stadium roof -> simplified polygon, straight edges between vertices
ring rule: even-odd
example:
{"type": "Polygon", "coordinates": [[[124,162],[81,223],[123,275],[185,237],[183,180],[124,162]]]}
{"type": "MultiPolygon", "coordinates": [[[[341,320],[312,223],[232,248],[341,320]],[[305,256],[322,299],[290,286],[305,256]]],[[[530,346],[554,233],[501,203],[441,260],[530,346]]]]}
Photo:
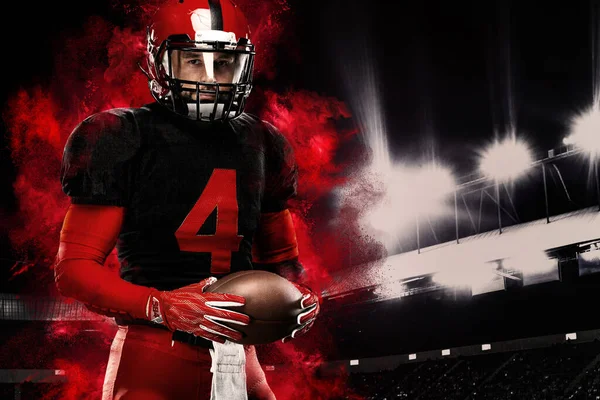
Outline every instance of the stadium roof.
{"type": "Polygon", "coordinates": [[[450,271],[466,265],[481,264],[525,254],[551,250],[566,246],[584,243],[600,239],[600,213],[597,206],[588,208],[550,217],[550,223],[547,223],[545,218],[520,224],[504,227],[502,233],[496,230],[461,238],[458,245],[456,240],[421,249],[420,253],[416,250],[390,256],[385,260],[367,265],[353,266],[326,290],[326,297],[371,286],[381,285],[444,271],[450,271]]]}

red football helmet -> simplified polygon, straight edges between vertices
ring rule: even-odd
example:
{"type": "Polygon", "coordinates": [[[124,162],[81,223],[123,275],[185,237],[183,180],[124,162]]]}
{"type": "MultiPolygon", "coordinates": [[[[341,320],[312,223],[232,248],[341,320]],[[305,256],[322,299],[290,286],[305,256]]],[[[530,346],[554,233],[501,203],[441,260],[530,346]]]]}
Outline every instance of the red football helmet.
{"type": "Polygon", "coordinates": [[[177,113],[192,119],[203,121],[226,120],[236,118],[243,112],[246,100],[252,90],[252,76],[255,52],[249,38],[250,34],[246,18],[235,4],[228,0],[164,0],[164,4],[159,8],[147,30],[147,54],[149,86],[153,97],[160,103],[177,113]]]}

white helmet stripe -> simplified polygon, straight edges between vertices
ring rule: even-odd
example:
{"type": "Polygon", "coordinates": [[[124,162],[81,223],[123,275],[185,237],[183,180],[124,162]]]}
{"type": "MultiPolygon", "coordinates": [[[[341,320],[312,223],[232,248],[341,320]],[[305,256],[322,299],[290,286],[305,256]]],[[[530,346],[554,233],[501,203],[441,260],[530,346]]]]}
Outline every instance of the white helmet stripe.
{"type": "Polygon", "coordinates": [[[196,35],[201,31],[211,30],[211,14],[210,10],[206,9],[195,9],[191,15],[191,19],[192,25],[196,35]]]}

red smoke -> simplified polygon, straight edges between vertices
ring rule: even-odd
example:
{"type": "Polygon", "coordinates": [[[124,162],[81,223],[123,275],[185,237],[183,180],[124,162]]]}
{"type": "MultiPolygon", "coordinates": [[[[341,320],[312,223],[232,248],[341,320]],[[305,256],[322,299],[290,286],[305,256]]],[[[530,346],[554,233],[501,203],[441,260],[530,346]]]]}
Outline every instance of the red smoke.
{"type": "MultiPolygon", "coordinates": [[[[140,27],[123,29],[100,17],[92,17],[83,23],[80,32],[68,32],[56,53],[53,82],[46,87],[23,87],[8,103],[4,115],[10,134],[11,151],[18,172],[14,188],[20,206],[10,236],[13,246],[28,262],[15,268],[13,274],[30,275],[31,286],[39,293],[48,292],[55,294],[51,265],[58,246],[58,235],[68,202],[60,187],[59,174],[61,157],[66,139],[77,123],[90,114],[109,108],[136,106],[152,101],[145,76],[138,69],[144,50],[144,30],[140,27]]],[[[299,196],[292,210],[301,254],[300,259],[307,269],[310,283],[316,291],[328,287],[332,275],[344,266],[348,246],[327,226],[332,216],[314,206],[348,179],[347,171],[357,159],[364,161],[365,156],[359,151],[340,161],[338,155],[340,147],[353,140],[357,130],[337,128],[337,122],[352,118],[347,107],[337,99],[302,90],[279,93],[267,90],[262,95],[263,104],[259,106],[259,114],[279,128],[294,147],[299,168],[299,196]]],[[[323,399],[348,393],[344,377],[323,379],[315,377],[315,367],[335,353],[335,340],[328,331],[329,322],[324,317],[316,323],[307,338],[299,338],[291,344],[272,346],[275,352],[289,364],[285,374],[269,374],[272,386],[280,399],[323,399]]],[[[255,74],[268,80],[277,78],[276,50],[284,46],[286,52],[300,56],[293,46],[294,38],[286,27],[293,23],[289,7],[284,0],[242,0],[236,2],[247,14],[257,49],[255,74]]],[[[73,399],[96,392],[101,386],[104,368],[87,368],[87,360],[107,360],[106,347],[90,346],[79,352],[73,352],[69,362],[61,357],[49,363],[58,369],[65,369],[71,378],[65,399],[73,399]],[[86,365],[74,363],[73,359],[86,360],[86,365]]],[[[353,246],[365,260],[381,253],[381,245],[361,236],[356,220],[357,210],[345,207],[336,216],[344,221],[353,246]]],[[[143,5],[130,4],[122,7],[125,14],[136,18],[143,5]]],[[[114,334],[108,325],[103,339],[107,344],[114,334]]],[[[57,332],[48,332],[47,338],[50,348],[57,332]]],[[[113,252],[106,264],[115,265],[116,259],[113,252]]],[[[20,352],[18,345],[9,351],[20,352]]]]}
{"type": "Polygon", "coordinates": [[[61,151],[63,140],[61,136],[62,125],[56,116],[58,106],[53,100],[51,94],[38,87],[29,91],[21,90],[8,104],[5,119],[11,132],[10,143],[14,163],[19,170],[14,186],[15,195],[19,201],[19,215],[14,221],[10,231],[10,238],[14,247],[27,262],[14,265],[13,272],[14,276],[23,272],[22,265],[27,265],[28,269],[40,275],[35,279],[47,280],[48,268],[40,270],[35,266],[39,263],[49,266],[57,245],[57,234],[63,215],[62,210],[66,207],[68,200],[61,196],[60,184],[57,178],[59,174],[61,151]]]}
{"type": "Polygon", "coordinates": [[[89,114],[113,107],[140,105],[151,100],[145,78],[136,65],[143,54],[143,35],[130,29],[121,29],[98,17],[93,17],[84,25],[83,32],[65,40],[61,49],[56,54],[54,79],[48,88],[42,87],[22,88],[8,103],[4,115],[10,134],[10,142],[13,159],[18,171],[14,188],[19,204],[19,213],[10,232],[10,238],[15,249],[24,259],[33,260],[36,277],[31,282],[37,292],[53,291],[51,265],[58,246],[58,235],[69,200],[62,192],[59,179],[61,157],[66,139],[77,123],[89,114]]]}
{"type": "MultiPolygon", "coordinates": [[[[108,338],[114,334],[115,330],[111,325],[104,323],[77,323],[69,321],[59,322],[32,323],[26,327],[15,327],[14,332],[4,343],[0,352],[3,368],[10,369],[42,369],[63,370],[68,383],[54,384],[45,383],[37,385],[36,399],[45,400],[52,400],[59,399],[64,400],[93,399],[100,398],[103,378],[101,371],[105,369],[108,357],[109,345],[108,338]]],[[[8,324],[5,329],[13,330],[8,324]]],[[[62,376],[62,372],[57,377],[62,376]]]]}
{"type": "Polygon", "coordinates": [[[383,192],[360,174],[349,175],[349,171],[357,170],[369,158],[364,148],[351,151],[348,157],[337,157],[341,147],[356,139],[357,129],[340,129],[336,123],[351,118],[346,105],[337,99],[320,96],[312,92],[296,91],[280,95],[272,92],[265,92],[266,104],[262,117],[276,125],[288,139],[294,149],[299,171],[298,198],[293,209],[302,263],[310,273],[312,288],[324,290],[330,285],[332,277],[350,264],[361,264],[380,259],[386,254],[382,243],[363,233],[358,223],[359,218],[370,204],[375,204],[383,192]],[[336,188],[342,187],[350,181],[355,183],[353,190],[341,196],[337,211],[325,212],[312,208],[336,188]]]}
{"type": "Polygon", "coordinates": [[[299,170],[298,196],[310,204],[345,181],[338,176],[343,169],[343,165],[338,165],[333,161],[340,143],[356,132],[352,131],[347,133],[336,130],[334,124],[337,120],[351,117],[345,104],[334,98],[322,97],[314,93],[305,91],[296,91],[281,95],[271,92],[266,93],[267,107],[262,118],[270,121],[281,130],[291,143],[294,149],[299,170]]]}
{"type": "Polygon", "coordinates": [[[250,35],[252,40],[256,47],[255,66],[255,75],[261,75],[269,80],[276,79],[278,70],[277,67],[277,55],[281,48],[285,48],[286,54],[299,56],[298,51],[294,46],[296,38],[289,32],[293,32],[293,16],[287,0],[236,0],[235,2],[246,15],[251,30],[250,35]]]}
{"type": "Polygon", "coordinates": [[[52,363],[55,369],[64,370],[65,375],[68,379],[68,384],[58,386],[44,393],[40,400],[52,400],[56,399],[67,400],[77,400],[82,398],[93,399],[98,399],[102,397],[102,386],[104,378],[103,372],[106,368],[111,341],[116,332],[114,324],[100,322],[87,326],[74,326],[73,323],[65,322],[63,323],[53,323],[46,336],[50,343],[48,345],[56,348],[57,357],[52,363]],[[68,344],[68,351],[63,350],[64,343],[68,344]],[[87,332],[81,328],[91,328],[87,332]]]}
{"type": "MultiPolygon", "coordinates": [[[[303,339],[298,339],[298,345],[294,345],[290,342],[284,345],[280,344],[274,345],[269,356],[285,360],[285,364],[274,365],[274,372],[266,372],[268,382],[278,400],[292,400],[299,399],[322,400],[342,398],[356,400],[363,398],[352,393],[347,386],[345,372],[340,370],[336,373],[321,377],[318,371],[321,363],[325,360],[318,351],[307,351],[302,343],[303,339]]],[[[263,368],[269,362],[262,362],[263,368]]]]}

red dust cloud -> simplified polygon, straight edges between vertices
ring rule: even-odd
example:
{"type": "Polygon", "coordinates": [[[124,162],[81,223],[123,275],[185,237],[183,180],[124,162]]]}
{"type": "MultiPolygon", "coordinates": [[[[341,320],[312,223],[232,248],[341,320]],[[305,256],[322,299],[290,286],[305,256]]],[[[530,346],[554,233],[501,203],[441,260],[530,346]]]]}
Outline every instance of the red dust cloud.
{"type": "MultiPolygon", "coordinates": [[[[26,325],[21,323],[5,327],[12,335],[8,336],[0,351],[3,369],[55,370],[56,378],[65,377],[67,384],[55,380],[44,379],[42,383],[31,384],[23,387],[25,398],[35,398],[41,400],[72,400],[101,398],[103,375],[99,372],[105,370],[108,358],[109,339],[117,330],[104,322],[88,322],[57,321],[53,322],[37,322],[26,325]],[[34,347],[32,343],[39,343],[34,347]]],[[[31,382],[37,382],[36,375],[31,375],[31,382]]]]}
{"type": "MultiPolygon", "coordinates": [[[[19,206],[17,215],[12,216],[10,238],[15,251],[26,261],[13,267],[13,276],[26,277],[29,290],[38,294],[57,295],[53,282],[52,263],[57,250],[60,228],[69,200],[62,192],[59,180],[60,163],[65,142],[76,124],[90,114],[113,107],[139,106],[152,101],[146,79],[136,63],[143,62],[145,32],[138,15],[147,5],[134,3],[122,7],[121,11],[134,20],[133,28],[122,28],[100,17],[90,17],[76,33],[66,32],[60,48],[55,51],[55,70],[52,82],[46,87],[23,87],[8,103],[3,115],[10,133],[10,146],[17,173],[14,189],[19,206]]],[[[355,261],[369,261],[382,255],[382,244],[360,234],[357,216],[360,212],[345,202],[335,217],[345,225],[347,241],[342,240],[329,223],[334,216],[318,207],[331,191],[351,179],[348,171],[368,157],[362,148],[340,159],[339,148],[356,139],[356,128],[339,128],[338,122],[352,118],[346,106],[338,100],[302,90],[277,93],[264,88],[255,96],[263,102],[256,107],[259,115],[279,128],[293,146],[299,169],[298,197],[292,209],[300,250],[300,260],[307,270],[310,284],[317,292],[331,285],[332,277],[345,266],[348,241],[355,250],[355,261]]],[[[100,390],[114,328],[110,322],[94,334],[97,340],[65,352],[64,337],[70,338],[72,343],[90,341],[75,323],[54,324],[46,331],[45,340],[38,340],[34,332],[23,328],[3,349],[2,358],[16,359],[14,368],[20,368],[17,361],[24,348],[35,353],[26,343],[39,343],[47,352],[44,368],[64,369],[70,381],[60,393],[62,399],[95,398],[100,390]]],[[[297,339],[285,345],[277,344],[265,346],[262,360],[286,359],[286,367],[267,374],[278,399],[324,399],[343,395],[351,398],[344,374],[320,379],[316,371],[320,363],[335,355],[335,339],[327,329],[333,323],[325,312],[306,337],[297,339]]],[[[255,74],[269,80],[277,77],[276,48],[285,45],[287,51],[300,57],[292,44],[294,39],[285,28],[293,22],[289,5],[283,0],[241,0],[236,2],[247,15],[257,49],[255,74]]],[[[106,265],[114,268],[118,263],[114,251],[106,265]]],[[[48,400],[57,394],[52,388],[43,398],[48,400]]]]}
{"type": "Polygon", "coordinates": [[[61,190],[59,176],[62,153],[66,139],[77,123],[90,114],[109,108],[138,105],[151,101],[145,78],[136,63],[144,53],[143,34],[127,29],[121,29],[97,17],[93,17],[85,24],[83,31],[64,41],[62,49],[56,52],[55,73],[50,87],[22,88],[8,103],[3,115],[10,133],[10,143],[13,160],[18,172],[14,187],[15,195],[19,204],[18,215],[13,217],[10,238],[15,250],[24,259],[32,261],[36,266],[30,269],[36,276],[28,282],[35,286],[30,290],[55,293],[51,266],[58,247],[58,241],[62,220],[69,202],[61,190]],[[89,46],[90,41],[98,46],[89,46]]]}
{"type": "Polygon", "coordinates": [[[276,60],[277,49],[284,47],[288,55],[294,55],[299,58],[298,52],[293,45],[295,37],[289,33],[293,24],[293,15],[287,0],[237,0],[233,2],[245,13],[250,29],[251,39],[255,45],[256,49],[255,63],[254,70],[256,75],[261,75],[270,80],[277,76],[277,58],[276,60]]]}
{"type": "Polygon", "coordinates": [[[267,350],[258,348],[260,360],[267,377],[269,384],[278,400],[306,399],[317,400],[336,399],[341,398],[351,400],[358,400],[364,398],[351,392],[348,388],[346,376],[346,371],[341,369],[335,372],[324,375],[319,372],[319,367],[324,357],[317,351],[307,351],[310,341],[314,341],[314,337],[318,335],[314,333],[310,339],[301,338],[295,339],[297,343],[290,342],[285,344],[270,345],[267,350]],[[273,358],[286,361],[282,364],[272,364],[273,372],[269,371],[270,362],[273,358]]]}

